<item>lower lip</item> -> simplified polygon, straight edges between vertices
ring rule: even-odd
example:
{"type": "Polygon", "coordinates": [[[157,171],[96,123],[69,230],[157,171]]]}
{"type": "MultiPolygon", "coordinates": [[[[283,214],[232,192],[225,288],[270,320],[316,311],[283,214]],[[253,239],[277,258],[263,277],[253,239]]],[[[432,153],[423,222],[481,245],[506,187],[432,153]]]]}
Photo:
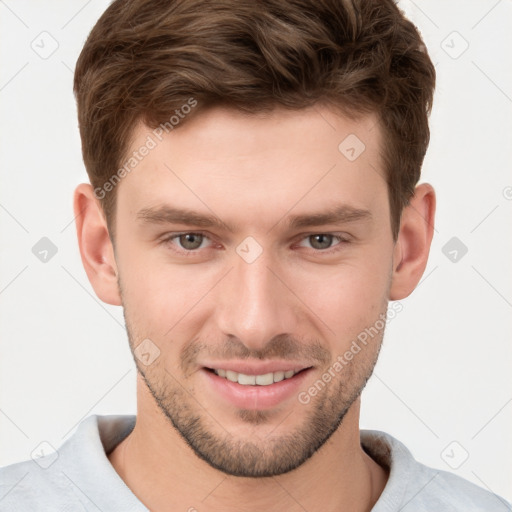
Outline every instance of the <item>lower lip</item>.
{"type": "Polygon", "coordinates": [[[257,385],[242,385],[238,383],[232,382],[225,378],[220,377],[213,372],[203,368],[201,371],[209,381],[209,386],[223,398],[236,407],[242,409],[260,410],[272,408],[280,404],[284,401],[293,396],[297,396],[300,388],[305,378],[313,368],[309,368],[298,373],[292,377],[270,385],[265,386],[257,385]]]}

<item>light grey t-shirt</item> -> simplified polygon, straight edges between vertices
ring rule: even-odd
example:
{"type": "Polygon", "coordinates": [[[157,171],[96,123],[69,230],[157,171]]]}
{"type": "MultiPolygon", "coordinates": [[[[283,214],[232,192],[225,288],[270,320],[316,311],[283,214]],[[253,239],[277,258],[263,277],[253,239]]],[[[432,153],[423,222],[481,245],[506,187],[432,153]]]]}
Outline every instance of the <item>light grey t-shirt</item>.
{"type": "MultiPolygon", "coordinates": [[[[81,422],[76,432],[57,451],[36,459],[17,463],[0,469],[0,512],[85,512],[147,512],[148,510],[129,489],[110,463],[106,455],[134,429],[136,416],[105,416],[91,415],[81,422]]],[[[404,445],[386,433],[370,430],[361,430],[361,443],[367,453],[379,463],[390,468],[390,475],[386,486],[372,512],[440,512],[455,511],[472,512],[481,511],[504,512],[512,510],[511,506],[503,499],[451,473],[430,468],[418,463],[404,445]]]]}

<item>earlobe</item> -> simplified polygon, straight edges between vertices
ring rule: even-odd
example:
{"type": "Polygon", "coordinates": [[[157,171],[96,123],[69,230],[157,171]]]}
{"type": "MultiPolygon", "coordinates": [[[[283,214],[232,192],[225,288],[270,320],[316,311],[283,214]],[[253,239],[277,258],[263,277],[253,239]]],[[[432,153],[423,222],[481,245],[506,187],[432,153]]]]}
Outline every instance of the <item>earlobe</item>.
{"type": "Polygon", "coordinates": [[[76,220],[76,226],[78,241],[82,262],[90,282],[99,298],[106,303],[114,305],[121,305],[117,276],[118,272],[114,254],[114,250],[109,235],[106,221],[101,206],[95,196],[91,185],[82,182],[75,190],[74,197],[74,212],[76,220]]]}
{"type": "Polygon", "coordinates": [[[422,184],[416,187],[414,195],[411,199],[409,205],[404,208],[401,218],[400,228],[394,252],[392,281],[389,300],[397,300],[405,298],[414,290],[421,278],[426,267],[434,230],[435,204],[435,193],[433,187],[428,184],[422,184]]]}

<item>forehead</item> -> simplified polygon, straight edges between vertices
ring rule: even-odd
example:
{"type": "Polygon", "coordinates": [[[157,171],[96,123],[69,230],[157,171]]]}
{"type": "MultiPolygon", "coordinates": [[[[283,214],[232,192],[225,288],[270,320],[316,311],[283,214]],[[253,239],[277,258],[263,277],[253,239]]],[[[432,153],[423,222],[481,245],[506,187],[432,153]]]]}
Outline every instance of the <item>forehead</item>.
{"type": "Polygon", "coordinates": [[[176,150],[175,159],[179,160],[180,156],[185,156],[178,146],[189,149],[200,148],[202,153],[195,153],[194,158],[198,160],[217,159],[231,160],[242,157],[264,158],[269,154],[274,156],[285,151],[289,158],[304,154],[312,158],[318,157],[320,152],[325,152],[337,158],[341,152],[351,162],[355,161],[359,153],[365,152],[367,157],[375,157],[374,151],[380,149],[380,128],[375,114],[360,115],[356,118],[348,117],[337,110],[321,105],[295,110],[279,107],[267,112],[247,113],[232,109],[219,107],[210,108],[192,112],[188,118],[182,115],[183,122],[175,115],[173,123],[163,123],[155,129],[151,129],[141,123],[134,129],[132,151],[144,143],[148,136],[154,139],[157,145],[169,148],[174,145],[176,150]],[[356,154],[344,151],[354,146],[356,154]],[[339,146],[346,139],[346,144],[339,146]]]}
{"type": "Polygon", "coordinates": [[[128,157],[146,146],[150,148],[119,185],[119,208],[128,207],[132,215],[141,209],[167,203],[221,215],[221,211],[233,218],[247,216],[252,211],[252,222],[263,221],[269,210],[280,216],[297,206],[309,209],[323,203],[326,208],[334,208],[341,202],[356,208],[365,209],[378,204],[378,198],[387,192],[382,165],[380,128],[374,115],[367,115],[358,119],[351,119],[324,107],[317,106],[299,111],[280,109],[258,114],[246,114],[223,108],[213,108],[198,114],[172,130],[152,129],[142,124],[136,127],[128,157]]]}

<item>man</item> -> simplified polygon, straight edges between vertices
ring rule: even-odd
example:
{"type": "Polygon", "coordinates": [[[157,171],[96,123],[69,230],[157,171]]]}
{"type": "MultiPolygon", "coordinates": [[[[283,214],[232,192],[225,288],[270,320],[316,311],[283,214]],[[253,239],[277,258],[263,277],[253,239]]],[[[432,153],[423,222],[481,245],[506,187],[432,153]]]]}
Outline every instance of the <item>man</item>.
{"type": "Polygon", "coordinates": [[[436,74],[418,32],[390,0],[184,1],[114,0],[91,32],[76,66],[75,85],[84,160],[91,182],[77,187],[74,202],[79,246],[85,270],[99,299],[123,307],[130,345],[138,371],[136,416],[89,416],[60,450],[57,462],[34,472],[32,460],[1,469],[1,510],[237,511],[241,510],[374,511],[508,510],[502,499],[454,475],[421,466],[401,443],[386,433],[359,430],[360,395],[376,363],[383,336],[389,302],[407,297],[415,288],[425,270],[433,231],[435,195],[430,184],[417,185],[429,137],[428,121],[436,74]]]}

